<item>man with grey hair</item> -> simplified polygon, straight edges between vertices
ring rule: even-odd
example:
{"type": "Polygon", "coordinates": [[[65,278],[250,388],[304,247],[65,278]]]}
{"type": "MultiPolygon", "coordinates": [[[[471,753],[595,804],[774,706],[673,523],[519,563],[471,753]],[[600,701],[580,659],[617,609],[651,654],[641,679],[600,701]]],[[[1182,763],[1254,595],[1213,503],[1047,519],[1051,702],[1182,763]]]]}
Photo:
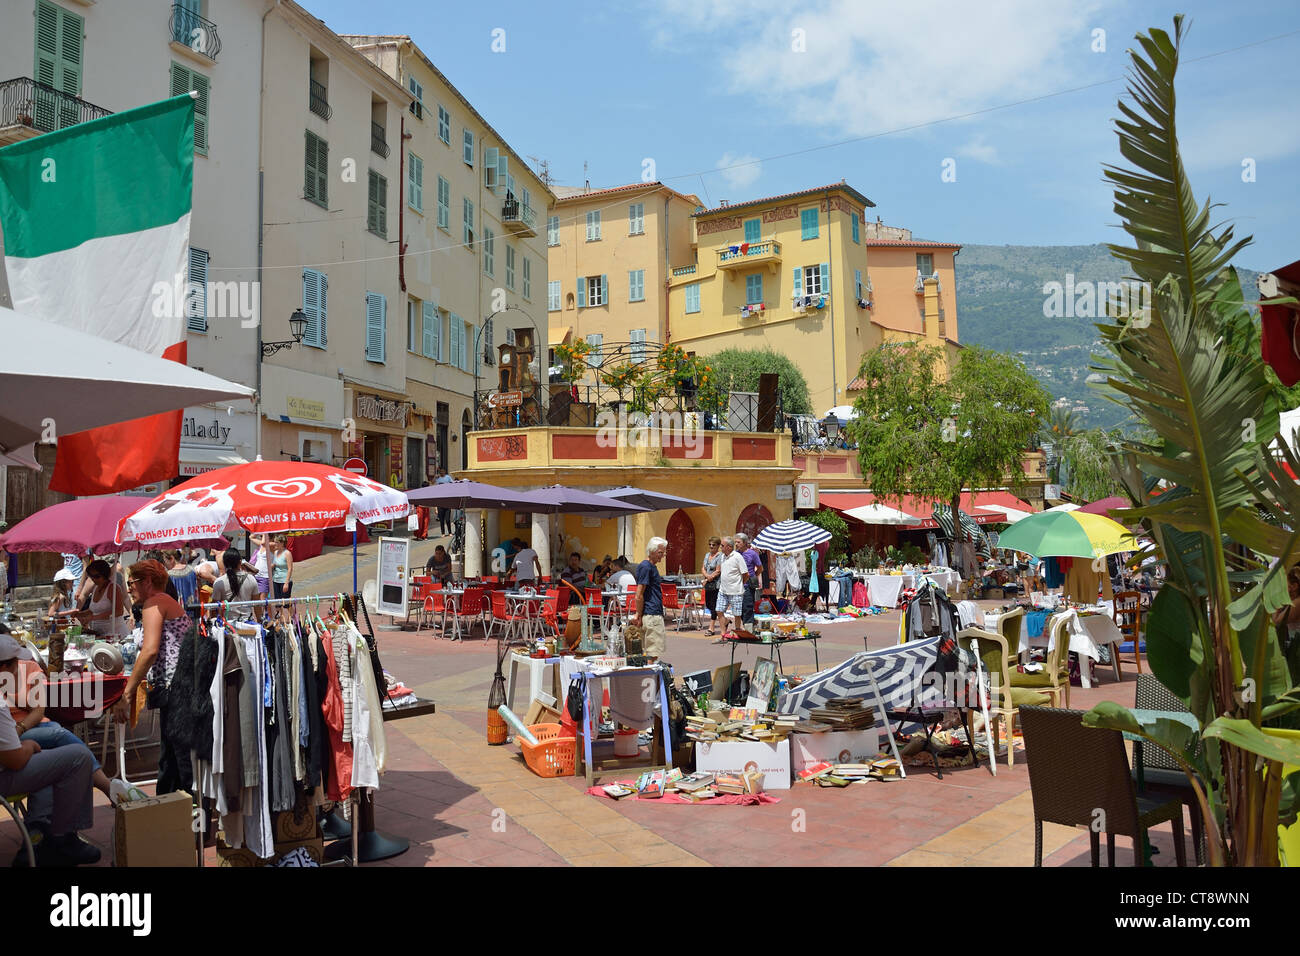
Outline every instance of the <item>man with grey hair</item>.
{"type": "Polygon", "coordinates": [[[663,613],[661,577],[656,566],[666,556],[667,540],[657,536],[651,538],[647,546],[647,558],[638,565],[635,572],[636,587],[635,600],[635,612],[630,623],[641,626],[643,633],[643,652],[652,664],[666,652],[666,630],[663,613]]]}
{"type": "Polygon", "coordinates": [[[733,537],[727,536],[722,538],[721,547],[723,559],[720,565],[719,587],[716,610],[723,620],[722,636],[725,637],[735,629],[736,619],[742,612],[743,593],[748,577],[747,565],[743,558],[734,548],[733,537]]]}
{"type": "Polygon", "coordinates": [[[740,553],[747,566],[748,577],[742,599],[742,621],[746,627],[753,628],[756,598],[762,587],[762,561],[756,549],[752,547],[751,540],[747,534],[739,533],[735,535],[736,551],[740,553]]]}

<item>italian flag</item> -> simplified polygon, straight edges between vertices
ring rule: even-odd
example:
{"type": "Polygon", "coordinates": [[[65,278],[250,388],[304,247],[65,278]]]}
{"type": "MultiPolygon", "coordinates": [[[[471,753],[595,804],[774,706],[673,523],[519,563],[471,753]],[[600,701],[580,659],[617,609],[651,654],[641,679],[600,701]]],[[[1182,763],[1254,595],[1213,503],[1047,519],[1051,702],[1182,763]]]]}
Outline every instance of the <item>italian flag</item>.
{"type": "MultiPolygon", "coordinates": [[[[192,194],[194,139],[194,100],[186,94],[30,139],[0,149],[0,228],[3,232],[5,265],[15,311],[92,334],[152,355],[185,363],[185,301],[192,194]]],[[[182,410],[64,436],[60,434],[51,490],[80,495],[108,494],[177,475],[182,410]]]]}

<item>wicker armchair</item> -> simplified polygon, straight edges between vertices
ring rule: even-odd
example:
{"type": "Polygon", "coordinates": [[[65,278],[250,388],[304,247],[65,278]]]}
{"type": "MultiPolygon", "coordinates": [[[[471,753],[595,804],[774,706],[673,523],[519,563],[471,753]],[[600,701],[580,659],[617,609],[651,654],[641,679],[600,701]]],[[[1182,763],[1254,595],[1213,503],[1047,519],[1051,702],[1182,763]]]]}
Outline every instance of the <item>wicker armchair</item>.
{"type": "MultiPolygon", "coordinates": [[[[1192,787],[1180,765],[1160,747],[1148,744],[1141,748],[1144,790],[1153,794],[1177,796],[1189,808],[1195,858],[1198,865],[1203,863],[1206,856],[1204,823],[1199,802],[1192,787]]],[[[1135,709],[1150,710],[1187,711],[1185,703],[1151,674],[1139,674],[1137,680],[1135,709]]],[[[1133,770],[1135,778],[1138,770],[1138,748],[1133,749],[1133,770]]],[[[1202,746],[1199,742],[1197,748],[1198,753],[1202,746]]]]}
{"type": "Polygon", "coordinates": [[[1186,866],[1181,801],[1176,799],[1160,802],[1137,796],[1130,772],[1120,731],[1086,728],[1082,723],[1083,711],[1026,706],[1019,709],[1025,739],[1034,811],[1035,841],[1035,866],[1042,866],[1042,823],[1089,827],[1092,866],[1099,866],[1099,826],[1106,831],[1108,866],[1114,866],[1114,837],[1121,834],[1133,838],[1135,866],[1144,865],[1143,836],[1151,827],[1164,822],[1172,823],[1177,866],[1186,866]]]}

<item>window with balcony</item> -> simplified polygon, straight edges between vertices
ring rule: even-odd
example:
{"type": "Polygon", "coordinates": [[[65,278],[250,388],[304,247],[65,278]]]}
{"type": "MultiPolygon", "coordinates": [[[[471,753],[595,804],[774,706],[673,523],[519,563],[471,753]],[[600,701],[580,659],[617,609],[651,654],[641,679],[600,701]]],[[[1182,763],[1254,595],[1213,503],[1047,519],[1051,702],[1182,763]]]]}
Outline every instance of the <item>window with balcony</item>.
{"type": "Polygon", "coordinates": [[[215,61],[221,46],[216,24],[202,17],[202,0],[177,0],[171,6],[170,30],[172,41],[211,61],[215,61]]]}
{"type": "Polygon", "coordinates": [[[601,213],[599,210],[591,211],[586,214],[586,241],[597,241],[601,239],[601,213]]]}
{"type": "Polygon", "coordinates": [[[309,67],[309,107],[311,111],[328,122],[333,112],[328,102],[328,84],[329,62],[325,56],[314,50],[310,54],[309,67]]]}
{"type": "Polygon", "coordinates": [[[82,121],[72,101],[82,93],[84,19],[47,0],[37,0],[35,11],[36,22],[35,51],[35,81],[53,91],[50,95],[36,88],[31,111],[35,128],[45,131],[61,129],[82,121]]]}
{"type": "Polygon", "coordinates": [[[933,254],[916,254],[916,261],[918,274],[927,278],[934,274],[934,269],[933,254]]]}

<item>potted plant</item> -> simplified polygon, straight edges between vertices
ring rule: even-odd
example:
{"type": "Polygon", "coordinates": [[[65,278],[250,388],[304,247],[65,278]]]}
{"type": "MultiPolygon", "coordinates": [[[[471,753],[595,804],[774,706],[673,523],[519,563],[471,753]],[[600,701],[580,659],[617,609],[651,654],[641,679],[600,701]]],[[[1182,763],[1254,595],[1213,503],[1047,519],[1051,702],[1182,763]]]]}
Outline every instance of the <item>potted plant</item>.
{"type": "Polygon", "coordinates": [[[616,410],[625,403],[624,394],[633,384],[641,373],[638,366],[629,362],[623,362],[601,373],[600,380],[602,384],[617,391],[618,400],[610,404],[616,410]]]}
{"type": "Polygon", "coordinates": [[[594,349],[593,345],[584,340],[571,343],[557,345],[555,351],[557,360],[561,363],[561,379],[572,384],[578,382],[586,372],[588,367],[586,357],[591,354],[594,349]]]}

